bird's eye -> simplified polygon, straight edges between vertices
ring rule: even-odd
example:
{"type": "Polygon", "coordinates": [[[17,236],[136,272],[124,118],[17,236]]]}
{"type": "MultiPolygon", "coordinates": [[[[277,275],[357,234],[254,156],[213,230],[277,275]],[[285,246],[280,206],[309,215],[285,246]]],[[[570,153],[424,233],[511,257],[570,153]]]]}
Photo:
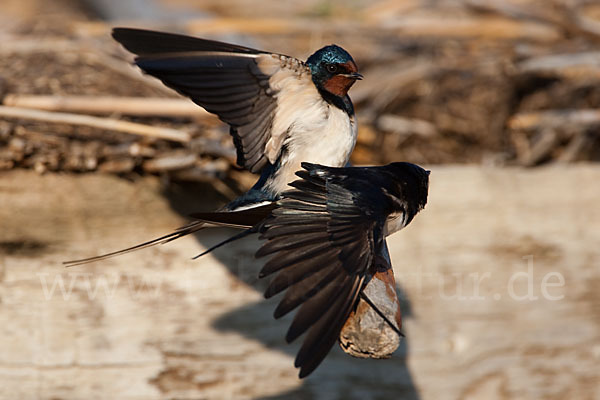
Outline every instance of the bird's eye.
{"type": "Polygon", "coordinates": [[[328,64],[326,68],[331,73],[336,73],[338,70],[338,66],[334,64],[328,64]]]}

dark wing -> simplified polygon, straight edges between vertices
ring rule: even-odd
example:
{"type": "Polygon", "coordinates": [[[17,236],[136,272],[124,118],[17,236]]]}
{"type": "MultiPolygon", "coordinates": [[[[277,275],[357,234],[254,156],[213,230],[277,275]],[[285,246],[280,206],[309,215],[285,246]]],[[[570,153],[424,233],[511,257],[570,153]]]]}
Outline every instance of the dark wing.
{"type": "MultiPolygon", "coordinates": [[[[282,72],[285,77],[294,69],[308,69],[299,60],[283,56],[287,64],[283,63],[279,56],[240,46],[175,34],[124,28],[115,28],[112,36],[128,50],[138,55],[135,62],[145,72],[160,79],[163,83],[189,98],[230,125],[233,138],[237,151],[238,164],[252,172],[259,172],[268,161],[275,162],[277,154],[265,155],[265,146],[274,137],[273,146],[278,154],[282,142],[277,136],[285,134],[284,132],[271,132],[276,111],[278,90],[271,87],[269,81],[271,77],[282,72]]],[[[297,77],[310,85],[310,78],[298,72],[297,77]]]]}
{"type": "Polygon", "coordinates": [[[254,54],[264,53],[262,51],[242,46],[216,41],[192,37],[184,35],[140,29],[124,28],[114,28],[112,32],[113,38],[119,42],[128,50],[137,55],[182,52],[199,51],[232,52],[254,54]]]}
{"type": "Polygon", "coordinates": [[[264,294],[267,298],[287,289],[286,293],[275,311],[275,318],[280,317],[300,306],[286,336],[289,343],[307,331],[307,335],[295,361],[296,367],[300,367],[300,378],[305,377],[317,367],[334,345],[345,322],[357,302],[368,269],[378,248],[382,245],[381,224],[376,220],[368,202],[346,185],[345,178],[338,179],[332,173],[341,169],[327,169],[303,163],[308,170],[297,173],[302,179],[290,184],[296,189],[284,193],[283,198],[261,228],[263,238],[268,240],[257,252],[257,257],[273,255],[260,272],[261,277],[277,273],[264,294]]]}

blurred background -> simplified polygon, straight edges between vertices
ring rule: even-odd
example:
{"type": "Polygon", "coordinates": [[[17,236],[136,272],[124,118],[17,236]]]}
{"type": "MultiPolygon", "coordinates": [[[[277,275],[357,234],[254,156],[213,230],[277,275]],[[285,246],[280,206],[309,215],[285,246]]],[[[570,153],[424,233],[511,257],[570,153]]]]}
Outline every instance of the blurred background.
{"type": "Polygon", "coordinates": [[[0,17],[0,399],[45,399],[282,398],[315,399],[600,399],[600,166],[600,3],[590,0],[314,0],[269,2],[260,0],[1,0],[0,17]],[[261,264],[253,260],[256,240],[246,240],[195,262],[189,258],[232,232],[217,228],[173,243],[97,264],[65,270],[60,262],[126,247],[163,234],[185,223],[188,213],[215,209],[251,186],[256,177],[238,168],[227,125],[131,66],[133,58],[109,37],[113,26],[143,27],[226,41],[306,59],[314,50],[333,42],[351,52],[365,78],[350,90],[359,121],[359,138],[351,161],[363,165],[405,160],[432,169],[429,205],[407,229],[390,238],[390,250],[402,303],[406,340],[390,360],[357,360],[336,349],[310,378],[300,382],[292,361],[299,344],[286,345],[283,338],[290,319],[272,320],[275,302],[262,300],[263,283],[255,278],[261,264]]]}

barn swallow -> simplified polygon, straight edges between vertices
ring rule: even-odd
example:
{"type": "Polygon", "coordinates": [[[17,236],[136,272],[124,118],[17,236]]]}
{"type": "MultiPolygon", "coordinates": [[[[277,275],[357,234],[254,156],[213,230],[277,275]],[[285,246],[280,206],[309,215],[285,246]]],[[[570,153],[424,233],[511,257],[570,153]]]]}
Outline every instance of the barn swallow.
{"type": "MultiPolygon", "coordinates": [[[[334,345],[345,322],[356,305],[367,283],[368,275],[373,275],[377,257],[387,253],[386,237],[406,227],[426,204],[428,194],[429,172],[414,164],[398,162],[384,166],[335,168],[302,162],[303,169],[295,174],[302,179],[291,182],[292,189],[282,193],[280,200],[273,202],[266,218],[243,232],[205,251],[203,255],[224,244],[253,233],[258,233],[265,242],[256,253],[257,258],[271,256],[259,273],[260,278],[276,274],[263,295],[268,298],[287,290],[275,311],[274,317],[279,318],[300,306],[285,337],[288,343],[307,332],[302,346],[295,360],[295,366],[300,368],[299,378],[305,377],[315,370],[334,345]]],[[[235,225],[231,214],[223,213],[224,224],[235,225]]],[[[215,213],[195,216],[215,221],[215,213]]],[[[243,226],[248,222],[240,219],[237,226],[243,226]]],[[[367,303],[378,309],[366,298],[367,303]]]]}
{"type": "MultiPolygon", "coordinates": [[[[256,207],[276,200],[281,192],[286,190],[303,161],[338,167],[346,165],[356,142],[357,126],[353,105],[347,93],[351,86],[362,77],[352,56],[339,46],[331,45],[319,49],[304,62],[292,57],[221,42],[162,32],[125,28],[114,28],[112,37],[137,56],[135,62],[144,72],[159,79],[167,86],[186,96],[230,125],[230,133],[237,151],[237,164],[261,176],[248,192],[226,205],[222,210],[233,211],[256,207]]],[[[91,262],[173,240],[201,229],[205,223],[194,222],[169,234],[127,249],[80,261],[91,262]]]]}
{"type": "Polygon", "coordinates": [[[112,36],[131,52],[137,55],[135,62],[144,72],[158,78],[167,86],[186,96],[228,124],[237,152],[237,163],[255,174],[264,172],[258,188],[272,197],[285,190],[303,161],[333,166],[345,166],[356,142],[357,130],[353,106],[347,93],[356,80],[362,78],[352,57],[343,49],[335,45],[326,46],[313,54],[304,62],[292,57],[214,41],[167,33],[124,28],[115,28],[112,36]]]}

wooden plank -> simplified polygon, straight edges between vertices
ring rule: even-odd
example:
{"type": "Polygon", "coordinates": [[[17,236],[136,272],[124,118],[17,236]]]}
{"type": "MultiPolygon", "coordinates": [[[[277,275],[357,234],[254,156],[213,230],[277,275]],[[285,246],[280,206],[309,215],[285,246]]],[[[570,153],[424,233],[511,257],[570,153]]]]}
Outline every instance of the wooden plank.
{"type": "Polygon", "coordinates": [[[449,399],[480,399],[597,398],[600,393],[600,316],[598,296],[600,248],[599,167],[592,165],[528,169],[499,169],[475,167],[432,167],[430,203],[408,228],[390,237],[389,245],[396,281],[400,287],[404,331],[408,337],[388,361],[355,359],[335,348],[310,379],[299,381],[292,363],[298,344],[287,345],[283,339],[291,318],[271,318],[278,299],[264,300],[260,292],[266,283],[256,279],[261,263],[251,260],[257,244],[252,237],[194,262],[189,258],[231,234],[231,230],[211,229],[198,236],[82,268],[65,270],[60,261],[96,254],[152,238],[186,222],[171,206],[186,214],[196,208],[215,209],[217,196],[211,190],[163,197],[159,178],[143,178],[135,183],[105,175],[38,174],[22,170],[3,172],[0,181],[0,290],[0,398],[49,398],[114,398],[127,399],[206,398],[313,398],[322,394],[365,393],[374,398],[449,399]],[[65,295],[55,284],[63,280],[65,295]]]}

